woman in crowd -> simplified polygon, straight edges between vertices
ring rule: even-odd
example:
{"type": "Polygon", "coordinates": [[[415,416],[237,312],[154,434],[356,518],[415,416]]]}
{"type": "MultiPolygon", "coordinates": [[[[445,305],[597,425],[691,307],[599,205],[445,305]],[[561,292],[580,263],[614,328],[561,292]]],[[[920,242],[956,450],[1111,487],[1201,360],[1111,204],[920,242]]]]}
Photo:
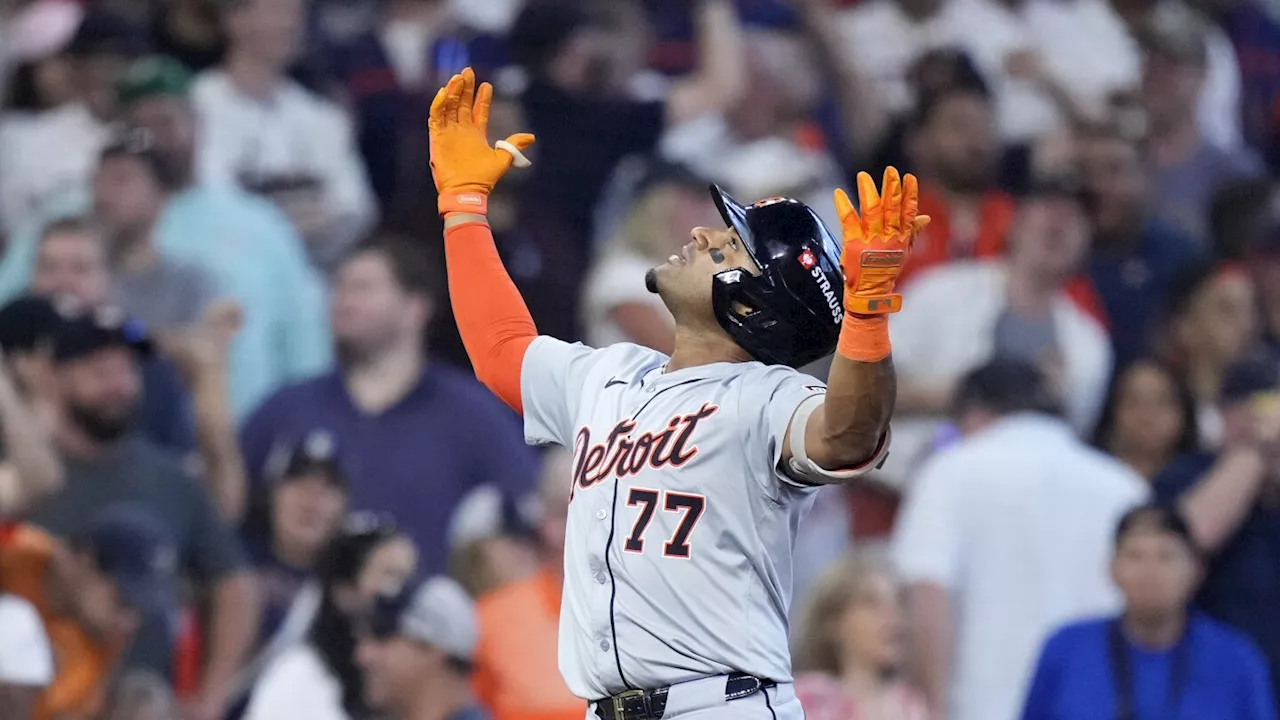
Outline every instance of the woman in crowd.
{"type": "Polygon", "coordinates": [[[864,554],[839,559],[814,585],[800,622],[795,664],[798,675],[795,687],[809,720],[927,720],[928,714],[923,697],[906,684],[899,675],[903,659],[903,633],[899,586],[882,562],[864,554]]]}
{"type": "Polygon", "coordinates": [[[1133,720],[1213,719],[1218,720],[1275,720],[1276,715],[1265,658],[1242,633],[1187,609],[1203,572],[1202,560],[1185,521],[1173,509],[1150,504],[1127,512],[1117,525],[1111,575],[1125,598],[1121,616],[1089,620],[1065,626],[1049,639],[1042,650],[1022,714],[1022,720],[1092,720],[1114,718],[1133,720]]]}
{"type": "Polygon", "coordinates": [[[596,348],[620,342],[632,342],[670,354],[674,341],[674,320],[658,296],[646,289],[647,272],[680,252],[689,241],[687,228],[701,226],[713,227],[723,225],[707,195],[707,183],[678,166],[658,163],[644,170],[632,194],[633,200],[607,243],[600,249],[584,283],[583,318],[585,343],[596,348]]]}
{"type": "Polygon", "coordinates": [[[1232,264],[1196,267],[1177,282],[1171,290],[1166,342],[1167,357],[1196,402],[1199,438],[1206,449],[1215,449],[1222,439],[1222,421],[1218,406],[1218,395],[1225,369],[1243,358],[1256,347],[1258,339],[1254,288],[1244,269],[1232,264]]]}
{"type": "Polygon", "coordinates": [[[245,720],[279,720],[283,718],[306,718],[310,720],[361,720],[370,714],[365,704],[362,676],[355,662],[356,637],[354,625],[380,594],[397,591],[415,572],[418,551],[389,519],[360,512],[350,517],[320,558],[316,572],[321,589],[320,603],[303,642],[289,648],[272,660],[254,688],[245,716],[245,720]]]}
{"type": "Polygon", "coordinates": [[[1095,446],[1122,461],[1150,482],[1175,456],[1198,449],[1195,400],[1171,368],[1155,360],[1139,360],[1130,364],[1115,375],[1109,395],[1093,437],[1095,446]]]}

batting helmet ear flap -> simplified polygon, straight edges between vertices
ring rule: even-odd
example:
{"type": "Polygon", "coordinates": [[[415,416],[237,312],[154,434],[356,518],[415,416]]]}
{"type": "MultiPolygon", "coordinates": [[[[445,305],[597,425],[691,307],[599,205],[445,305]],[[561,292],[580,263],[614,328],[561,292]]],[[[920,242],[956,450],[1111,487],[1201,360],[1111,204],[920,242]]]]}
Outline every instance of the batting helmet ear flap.
{"type": "Polygon", "coordinates": [[[770,309],[770,288],[767,280],[736,267],[713,276],[712,308],[721,325],[735,341],[741,344],[743,338],[767,336],[770,340],[766,347],[757,347],[752,352],[753,358],[766,364],[790,364],[795,350],[797,328],[770,309]]]}

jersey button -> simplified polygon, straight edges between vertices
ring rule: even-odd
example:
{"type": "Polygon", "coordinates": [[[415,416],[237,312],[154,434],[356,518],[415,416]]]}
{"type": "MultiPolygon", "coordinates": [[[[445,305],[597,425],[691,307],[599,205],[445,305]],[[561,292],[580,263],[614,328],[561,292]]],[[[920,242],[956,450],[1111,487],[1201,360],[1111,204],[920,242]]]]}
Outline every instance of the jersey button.
{"type": "Polygon", "coordinates": [[[593,577],[598,584],[604,584],[606,581],[606,577],[605,573],[601,572],[596,572],[593,577]]]}
{"type": "Polygon", "coordinates": [[[606,651],[607,652],[610,648],[610,644],[608,640],[601,640],[599,645],[602,651],[606,651]]]}
{"type": "Polygon", "coordinates": [[[603,509],[599,509],[596,513],[596,518],[599,520],[604,520],[607,516],[607,512],[603,509]]]}

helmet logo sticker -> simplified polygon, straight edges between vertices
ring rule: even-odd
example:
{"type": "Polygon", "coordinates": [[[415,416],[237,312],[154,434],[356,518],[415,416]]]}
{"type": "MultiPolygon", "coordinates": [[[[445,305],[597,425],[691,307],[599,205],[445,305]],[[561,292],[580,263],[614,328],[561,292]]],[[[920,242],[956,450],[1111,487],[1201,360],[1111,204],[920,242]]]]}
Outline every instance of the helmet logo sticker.
{"type": "Polygon", "coordinates": [[[798,258],[799,263],[807,270],[811,270],[816,266],[817,262],[816,256],[811,249],[807,248],[802,251],[798,258]]]}
{"type": "Polygon", "coordinates": [[[767,206],[788,201],[788,198],[776,196],[759,200],[751,205],[751,207],[756,208],[766,207],[767,206]]]}

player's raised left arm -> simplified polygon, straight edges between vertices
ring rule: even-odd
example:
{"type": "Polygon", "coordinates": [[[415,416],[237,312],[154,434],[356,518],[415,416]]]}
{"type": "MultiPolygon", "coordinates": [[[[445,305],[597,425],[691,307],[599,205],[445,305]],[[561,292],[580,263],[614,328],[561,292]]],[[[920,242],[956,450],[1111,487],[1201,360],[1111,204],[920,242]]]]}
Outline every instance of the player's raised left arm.
{"type": "Polygon", "coordinates": [[[905,263],[914,238],[929,223],[929,217],[918,215],[918,185],[913,175],[900,178],[896,168],[886,168],[880,193],[868,173],[858,174],[859,214],[843,190],[836,190],[835,200],[844,236],[842,267],[845,277],[843,326],[829,376],[826,398],[812,413],[798,412],[784,442],[783,459],[807,481],[834,482],[855,476],[880,463],[887,451],[889,422],[896,395],[896,379],[890,352],[888,315],[901,309],[901,296],[894,291],[897,278],[905,263]],[[802,443],[791,436],[797,431],[803,431],[802,443]]]}

